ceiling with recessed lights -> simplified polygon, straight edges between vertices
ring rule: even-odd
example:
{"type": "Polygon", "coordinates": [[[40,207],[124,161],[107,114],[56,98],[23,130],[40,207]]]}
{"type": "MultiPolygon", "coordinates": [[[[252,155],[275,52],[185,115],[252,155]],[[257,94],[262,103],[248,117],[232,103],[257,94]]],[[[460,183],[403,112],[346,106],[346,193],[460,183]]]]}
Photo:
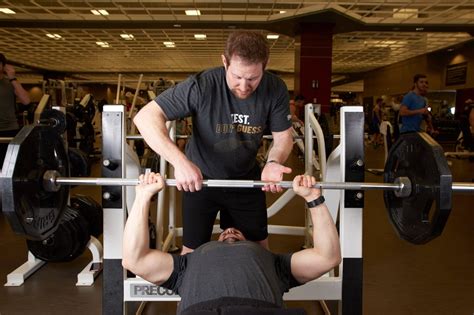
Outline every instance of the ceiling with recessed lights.
{"type": "MultiPolygon", "coordinates": [[[[268,39],[271,49],[269,68],[291,78],[294,71],[295,38],[304,23],[335,23],[333,42],[333,74],[360,73],[395,63],[419,55],[457,45],[471,40],[474,33],[474,0],[425,0],[347,1],[277,0],[257,1],[235,0],[178,0],[136,1],[2,0],[0,4],[0,38],[1,52],[18,65],[24,65],[22,75],[33,80],[42,77],[36,71],[46,70],[67,73],[69,77],[93,80],[109,80],[122,72],[131,78],[142,72],[149,81],[158,76],[174,79],[181,79],[188,74],[210,67],[220,65],[220,55],[229,32],[237,28],[252,29],[278,38],[268,39]],[[192,10],[191,15],[186,15],[185,10],[192,10]]],[[[294,84],[287,79],[290,90],[294,84]]]]}

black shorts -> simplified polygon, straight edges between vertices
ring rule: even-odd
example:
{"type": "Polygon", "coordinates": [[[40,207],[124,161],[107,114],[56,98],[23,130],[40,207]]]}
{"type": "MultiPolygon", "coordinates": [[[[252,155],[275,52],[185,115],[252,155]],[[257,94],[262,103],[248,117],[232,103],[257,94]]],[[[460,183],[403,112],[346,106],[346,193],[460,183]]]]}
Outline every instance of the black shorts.
{"type": "Polygon", "coordinates": [[[218,211],[220,211],[220,227],[223,229],[234,227],[240,230],[248,240],[259,241],[266,239],[268,237],[267,224],[267,213],[265,197],[265,193],[259,188],[211,188],[203,187],[201,191],[195,192],[183,192],[183,245],[189,248],[195,249],[204,243],[209,241],[211,237],[213,227],[218,211]]]}

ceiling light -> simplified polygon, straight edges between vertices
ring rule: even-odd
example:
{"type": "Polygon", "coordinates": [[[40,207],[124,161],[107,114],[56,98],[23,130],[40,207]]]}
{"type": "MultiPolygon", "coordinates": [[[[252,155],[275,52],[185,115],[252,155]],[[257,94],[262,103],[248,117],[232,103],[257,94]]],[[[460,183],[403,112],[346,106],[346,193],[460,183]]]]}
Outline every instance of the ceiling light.
{"type": "Polygon", "coordinates": [[[58,34],[55,34],[47,33],[46,36],[53,39],[57,40],[62,38],[62,36],[58,34]]]}
{"type": "Polygon", "coordinates": [[[163,42],[164,45],[169,48],[173,48],[176,47],[174,42],[168,41],[163,42]]]}
{"type": "Polygon", "coordinates": [[[420,27],[416,28],[416,31],[422,31],[425,29],[423,27],[420,27]]]}
{"type": "Polygon", "coordinates": [[[287,11],[283,10],[279,11],[280,15],[281,14],[287,13],[287,11]]]}
{"type": "Polygon", "coordinates": [[[97,45],[103,47],[101,48],[106,48],[110,47],[109,43],[107,42],[97,41],[99,42],[96,42],[97,45]]]}
{"type": "Polygon", "coordinates": [[[393,18],[400,19],[418,18],[418,8],[403,8],[399,9],[395,8],[393,10],[393,18]]]}
{"type": "Polygon", "coordinates": [[[16,14],[16,12],[8,8],[0,8],[0,12],[6,14],[16,14]]]}
{"type": "Polygon", "coordinates": [[[120,37],[125,40],[134,40],[134,36],[133,34],[129,34],[123,33],[125,34],[120,34],[120,37]]]}
{"type": "Polygon", "coordinates": [[[201,15],[201,14],[200,10],[185,10],[185,14],[189,16],[197,16],[201,15]]]}
{"type": "Polygon", "coordinates": [[[279,38],[279,35],[277,34],[268,34],[267,37],[267,39],[275,40],[279,38]]]}
{"type": "Polygon", "coordinates": [[[173,26],[177,28],[180,28],[182,26],[179,24],[174,24],[173,26]]]}
{"type": "Polygon", "coordinates": [[[198,40],[205,40],[207,37],[207,35],[205,34],[194,34],[195,39],[198,40]]]}
{"type": "Polygon", "coordinates": [[[109,15],[108,11],[106,10],[90,10],[92,14],[97,15],[101,15],[105,16],[109,15]]]}

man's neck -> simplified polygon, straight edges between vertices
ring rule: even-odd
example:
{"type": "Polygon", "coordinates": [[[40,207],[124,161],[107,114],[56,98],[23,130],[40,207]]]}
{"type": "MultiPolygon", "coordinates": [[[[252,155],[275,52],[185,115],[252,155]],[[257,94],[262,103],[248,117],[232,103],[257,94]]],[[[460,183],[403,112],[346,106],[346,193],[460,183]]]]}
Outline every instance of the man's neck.
{"type": "Polygon", "coordinates": [[[413,91],[416,95],[421,96],[421,94],[419,90],[420,89],[414,88],[413,91]]]}

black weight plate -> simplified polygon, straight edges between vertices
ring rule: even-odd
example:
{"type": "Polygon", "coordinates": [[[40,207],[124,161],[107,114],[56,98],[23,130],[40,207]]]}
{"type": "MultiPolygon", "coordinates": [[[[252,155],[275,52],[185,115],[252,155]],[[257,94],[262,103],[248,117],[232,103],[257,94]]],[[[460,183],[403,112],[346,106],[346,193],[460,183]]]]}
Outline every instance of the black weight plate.
{"type": "Polygon", "coordinates": [[[76,117],[79,122],[84,122],[85,114],[84,115],[85,107],[80,104],[75,104],[73,108],[73,112],[75,117],[76,117]]]}
{"type": "Polygon", "coordinates": [[[53,109],[46,109],[41,113],[40,118],[40,120],[46,120],[50,121],[48,122],[59,135],[61,135],[65,132],[67,128],[67,124],[66,115],[60,111],[53,109]]]}
{"type": "Polygon", "coordinates": [[[75,241],[73,249],[70,256],[64,261],[71,261],[80,256],[85,250],[88,243],[90,239],[89,228],[88,224],[85,218],[76,210],[72,208],[68,208],[68,211],[71,217],[70,222],[74,227],[74,237],[75,241]]]}
{"type": "Polygon", "coordinates": [[[71,261],[73,256],[76,254],[79,249],[80,245],[80,240],[78,231],[80,228],[76,221],[75,222],[76,217],[76,213],[72,211],[72,209],[68,206],[64,213],[63,218],[63,224],[68,224],[70,228],[72,237],[72,241],[70,249],[70,254],[65,257],[62,258],[61,262],[71,261]]]}
{"type": "Polygon", "coordinates": [[[77,119],[75,115],[72,112],[68,111],[66,113],[67,134],[68,143],[69,147],[74,147],[76,144],[75,139],[76,135],[77,119]]]}
{"type": "Polygon", "coordinates": [[[74,195],[70,200],[71,207],[72,207],[81,213],[88,223],[90,235],[91,235],[97,238],[102,234],[103,230],[103,209],[101,205],[91,197],[83,195],[74,195]]]}
{"type": "Polygon", "coordinates": [[[91,166],[89,158],[87,154],[81,150],[77,148],[72,147],[68,147],[68,154],[70,166],[70,175],[73,177],[86,177],[90,176],[91,170],[91,166]]]}
{"type": "Polygon", "coordinates": [[[85,121],[91,123],[95,115],[96,109],[95,111],[95,107],[92,97],[86,106],[85,105],[84,113],[84,117],[85,121]]]}
{"type": "Polygon", "coordinates": [[[80,122],[91,123],[95,115],[96,109],[93,101],[92,98],[86,106],[79,104],[74,105],[73,110],[74,114],[80,122]]]}
{"type": "Polygon", "coordinates": [[[384,182],[393,183],[396,178],[404,176],[410,179],[413,191],[409,197],[402,198],[398,197],[391,191],[384,191],[384,198],[390,221],[401,238],[413,244],[424,244],[441,234],[450,213],[451,208],[452,176],[441,146],[425,133],[408,133],[401,136],[391,149],[385,167],[384,182]]]}
{"type": "Polygon", "coordinates": [[[21,129],[15,138],[9,144],[4,163],[1,176],[2,202],[2,210],[5,214],[14,232],[23,235],[32,240],[43,240],[49,237],[57,228],[62,213],[66,206],[70,188],[64,184],[57,192],[47,192],[43,189],[42,180],[43,175],[46,170],[55,170],[59,172],[60,176],[69,177],[69,168],[67,155],[62,138],[56,133],[52,127],[39,125],[28,125],[21,129]]]}
{"type": "Polygon", "coordinates": [[[56,231],[46,239],[41,241],[27,240],[27,245],[30,252],[39,259],[49,262],[60,262],[68,260],[73,252],[75,245],[75,233],[69,217],[62,220],[56,231]]]}

